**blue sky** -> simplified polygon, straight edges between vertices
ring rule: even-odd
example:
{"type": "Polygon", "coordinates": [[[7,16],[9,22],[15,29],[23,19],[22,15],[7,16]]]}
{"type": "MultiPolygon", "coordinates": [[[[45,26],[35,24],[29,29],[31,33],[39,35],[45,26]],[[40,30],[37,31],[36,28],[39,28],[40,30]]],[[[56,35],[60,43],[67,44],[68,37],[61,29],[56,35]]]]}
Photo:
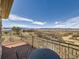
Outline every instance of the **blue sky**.
{"type": "Polygon", "coordinates": [[[2,27],[11,27],[15,26],[19,27],[32,28],[79,28],[79,0],[14,0],[14,2],[10,13],[9,18],[5,20],[3,19],[2,25],[4,26],[2,27]]]}

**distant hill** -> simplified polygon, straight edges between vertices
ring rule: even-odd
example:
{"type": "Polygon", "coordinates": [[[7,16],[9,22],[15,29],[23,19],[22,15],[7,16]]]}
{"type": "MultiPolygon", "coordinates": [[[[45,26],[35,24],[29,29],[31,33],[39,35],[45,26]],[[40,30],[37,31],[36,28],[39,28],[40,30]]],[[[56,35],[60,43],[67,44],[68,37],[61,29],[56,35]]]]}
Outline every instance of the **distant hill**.
{"type": "Polygon", "coordinates": [[[56,31],[79,31],[79,28],[41,28],[37,30],[45,30],[56,31]]]}
{"type": "MultiPolygon", "coordinates": [[[[35,30],[40,30],[53,31],[79,31],[79,28],[20,28],[26,30],[32,29],[35,30]]],[[[2,30],[11,30],[11,28],[2,28],[2,30]]]]}

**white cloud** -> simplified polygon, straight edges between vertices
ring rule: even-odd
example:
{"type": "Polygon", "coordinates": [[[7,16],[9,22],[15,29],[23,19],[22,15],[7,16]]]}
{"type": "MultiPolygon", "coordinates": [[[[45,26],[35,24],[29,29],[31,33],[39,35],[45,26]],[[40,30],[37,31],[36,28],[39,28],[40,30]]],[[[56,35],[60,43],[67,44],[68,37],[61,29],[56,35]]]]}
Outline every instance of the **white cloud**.
{"type": "Polygon", "coordinates": [[[36,21],[32,23],[34,24],[43,25],[47,23],[45,22],[40,22],[36,21]]]}
{"type": "Polygon", "coordinates": [[[56,21],[55,24],[59,24],[61,22],[56,21]]]}
{"type": "MultiPolygon", "coordinates": [[[[31,22],[32,24],[41,25],[45,25],[46,23],[47,22],[35,21],[32,19],[30,19],[22,17],[15,15],[13,15],[11,14],[8,19],[5,20],[14,20],[17,21],[15,20],[22,21],[31,22]]],[[[4,20],[6,19],[2,19],[4,20]]]]}
{"type": "Polygon", "coordinates": [[[31,22],[33,22],[33,20],[26,18],[14,15],[10,15],[9,18],[11,20],[19,20],[20,21],[21,20],[31,22]]]}
{"type": "MultiPolygon", "coordinates": [[[[79,28],[79,16],[71,18],[68,19],[65,19],[64,23],[63,21],[57,21],[54,23],[52,25],[53,28],[79,28]]],[[[45,27],[43,25],[47,24],[47,22],[35,21],[32,19],[30,19],[18,16],[14,15],[10,15],[8,19],[6,20],[13,20],[17,21],[15,20],[22,21],[29,22],[36,25],[40,25],[42,28],[42,26],[45,27]]],[[[9,26],[13,26],[24,27],[28,27],[26,25],[20,24],[16,23],[18,24],[12,24],[9,26]]],[[[6,19],[1,19],[4,21],[6,19]]],[[[51,26],[50,24],[49,27],[51,26]]],[[[40,28],[39,26],[38,28],[40,28]]]]}
{"type": "Polygon", "coordinates": [[[74,18],[64,19],[67,21],[63,22],[59,22],[55,21],[58,23],[53,26],[56,28],[79,28],[79,17],[72,17],[74,18]]]}
{"type": "Polygon", "coordinates": [[[24,28],[29,27],[27,26],[22,24],[14,23],[11,24],[10,22],[9,24],[1,26],[4,27],[8,28],[7,27],[11,28],[15,26],[15,27],[19,27],[24,28]]]}
{"type": "Polygon", "coordinates": [[[15,27],[13,26],[17,27],[15,26],[20,27],[28,27],[26,25],[20,24],[10,24],[9,27],[15,27]]]}

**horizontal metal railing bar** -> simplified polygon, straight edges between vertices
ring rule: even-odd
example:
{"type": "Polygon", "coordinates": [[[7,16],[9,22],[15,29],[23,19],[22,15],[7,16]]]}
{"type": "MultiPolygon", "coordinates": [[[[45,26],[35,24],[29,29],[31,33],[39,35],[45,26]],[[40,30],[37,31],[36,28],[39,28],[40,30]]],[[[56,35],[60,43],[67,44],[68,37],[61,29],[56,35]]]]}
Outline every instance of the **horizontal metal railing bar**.
{"type": "MultiPolygon", "coordinates": [[[[77,50],[79,50],[79,46],[68,43],[67,44],[66,42],[67,46],[63,45],[62,46],[71,48],[77,50]],[[70,46],[72,46],[76,47],[74,48],[70,46]],[[78,49],[76,49],[77,46],[78,49]],[[69,46],[68,47],[68,45],[69,45],[69,46]]],[[[59,42],[61,46],[61,43],[66,44],[62,42],[59,42]]],[[[53,41],[53,40],[52,39],[52,41],[53,41]]]]}
{"type": "Polygon", "coordinates": [[[54,39],[54,40],[44,36],[41,38],[45,38],[44,39],[53,41],[58,42],[65,44],[68,44],[74,46],[79,47],[79,45],[77,45],[69,43],[58,41],[54,39]]]}
{"type": "Polygon", "coordinates": [[[53,42],[51,41],[52,42],[48,41],[42,40],[43,41],[54,44],[59,45],[64,47],[73,49],[79,51],[79,49],[77,49],[72,47],[71,48],[69,44],[69,46],[67,45],[68,46],[63,45],[60,43],[61,44],[57,43],[54,43],[54,40],[53,42]]]}

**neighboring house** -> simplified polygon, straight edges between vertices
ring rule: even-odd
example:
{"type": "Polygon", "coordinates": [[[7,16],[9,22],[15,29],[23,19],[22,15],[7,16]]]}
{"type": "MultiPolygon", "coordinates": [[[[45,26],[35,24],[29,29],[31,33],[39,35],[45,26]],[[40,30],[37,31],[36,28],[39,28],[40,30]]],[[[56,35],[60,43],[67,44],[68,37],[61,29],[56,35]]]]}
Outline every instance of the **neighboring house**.
{"type": "MultiPolygon", "coordinates": [[[[0,20],[5,19],[7,19],[9,15],[13,1],[14,0],[0,0],[0,20]]],[[[2,51],[2,46],[0,42],[0,59],[1,59],[2,51]]],[[[0,32],[1,32],[2,22],[1,20],[0,23],[0,32]]],[[[0,34],[0,41],[1,39],[1,33],[0,34]]]]}

